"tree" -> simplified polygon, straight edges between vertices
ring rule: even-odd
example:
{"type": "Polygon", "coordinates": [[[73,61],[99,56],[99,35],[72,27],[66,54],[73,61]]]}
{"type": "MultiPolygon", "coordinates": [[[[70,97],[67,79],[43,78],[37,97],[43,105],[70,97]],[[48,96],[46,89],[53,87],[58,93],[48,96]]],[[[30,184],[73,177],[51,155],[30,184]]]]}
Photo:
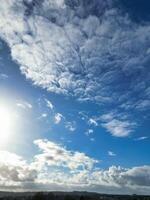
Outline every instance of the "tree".
{"type": "Polygon", "coordinates": [[[33,200],[44,200],[45,198],[44,194],[41,192],[36,193],[33,197],[33,200]]]}

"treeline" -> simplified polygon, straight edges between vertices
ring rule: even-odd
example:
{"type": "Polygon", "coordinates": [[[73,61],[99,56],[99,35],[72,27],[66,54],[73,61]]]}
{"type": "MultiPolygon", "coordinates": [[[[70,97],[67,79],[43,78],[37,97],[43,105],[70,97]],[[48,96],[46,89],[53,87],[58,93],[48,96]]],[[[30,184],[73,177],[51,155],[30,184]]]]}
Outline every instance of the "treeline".
{"type": "Polygon", "coordinates": [[[43,192],[40,192],[36,193],[26,194],[20,195],[16,195],[15,197],[15,194],[7,196],[6,194],[5,197],[0,197],[0,200],[150,200],[150,196],[146,196],[130,195],[105,195],[90,193],[85,194],[75,193],[53,193],[51,192],[47,193],[43,192]]]}

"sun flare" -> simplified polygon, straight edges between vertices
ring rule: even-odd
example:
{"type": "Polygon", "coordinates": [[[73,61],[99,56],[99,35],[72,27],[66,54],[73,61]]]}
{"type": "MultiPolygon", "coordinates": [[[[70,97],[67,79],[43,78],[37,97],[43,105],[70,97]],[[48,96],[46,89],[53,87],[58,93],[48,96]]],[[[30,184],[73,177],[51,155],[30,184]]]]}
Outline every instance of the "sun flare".
{"type": "Polygon", "coordinates": [[[13,114],[12,114],[10,109],[3,105],[0,105],[0,145],[3,144],[4,144],[8,141],[11,136],[11,134],[13,130],[13,114]]]}

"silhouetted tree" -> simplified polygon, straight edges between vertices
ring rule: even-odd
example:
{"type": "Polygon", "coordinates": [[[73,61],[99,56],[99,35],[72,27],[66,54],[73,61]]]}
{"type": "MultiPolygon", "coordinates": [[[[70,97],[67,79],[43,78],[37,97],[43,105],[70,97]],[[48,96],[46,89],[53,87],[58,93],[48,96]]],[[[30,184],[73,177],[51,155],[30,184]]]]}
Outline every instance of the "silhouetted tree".
{"type": "Polygon", "coordinates": [[[86,200],[84,196],[82,196],[81,195],[80,200],[86,200]]]}
{"type": "Polygon", "coordinates": [[[33,197],[33,200],[45,200],[44,195],[42,192],[40,192],[36,193],[33,197]]]}
{"type": "Polygon", "coordinates": [[[75,198],[74,198],[70,195],[66,195],[64,199],[65,200],[75,200],[75,198]]]}

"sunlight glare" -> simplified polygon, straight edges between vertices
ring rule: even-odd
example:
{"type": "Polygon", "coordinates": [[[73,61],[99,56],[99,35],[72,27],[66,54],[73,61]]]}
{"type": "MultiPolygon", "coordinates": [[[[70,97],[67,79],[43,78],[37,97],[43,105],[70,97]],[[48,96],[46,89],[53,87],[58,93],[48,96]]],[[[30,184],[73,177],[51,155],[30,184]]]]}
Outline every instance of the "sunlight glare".
{"type": "Polygon", "coordinates": [[[13,115],[12,111],[4,105],[0,105],[0,145],[4,144],[8,141],[11,136],[11,134],[13,130],[13,124],[14,126],[13,121],[14,123],[13,115]]]}

